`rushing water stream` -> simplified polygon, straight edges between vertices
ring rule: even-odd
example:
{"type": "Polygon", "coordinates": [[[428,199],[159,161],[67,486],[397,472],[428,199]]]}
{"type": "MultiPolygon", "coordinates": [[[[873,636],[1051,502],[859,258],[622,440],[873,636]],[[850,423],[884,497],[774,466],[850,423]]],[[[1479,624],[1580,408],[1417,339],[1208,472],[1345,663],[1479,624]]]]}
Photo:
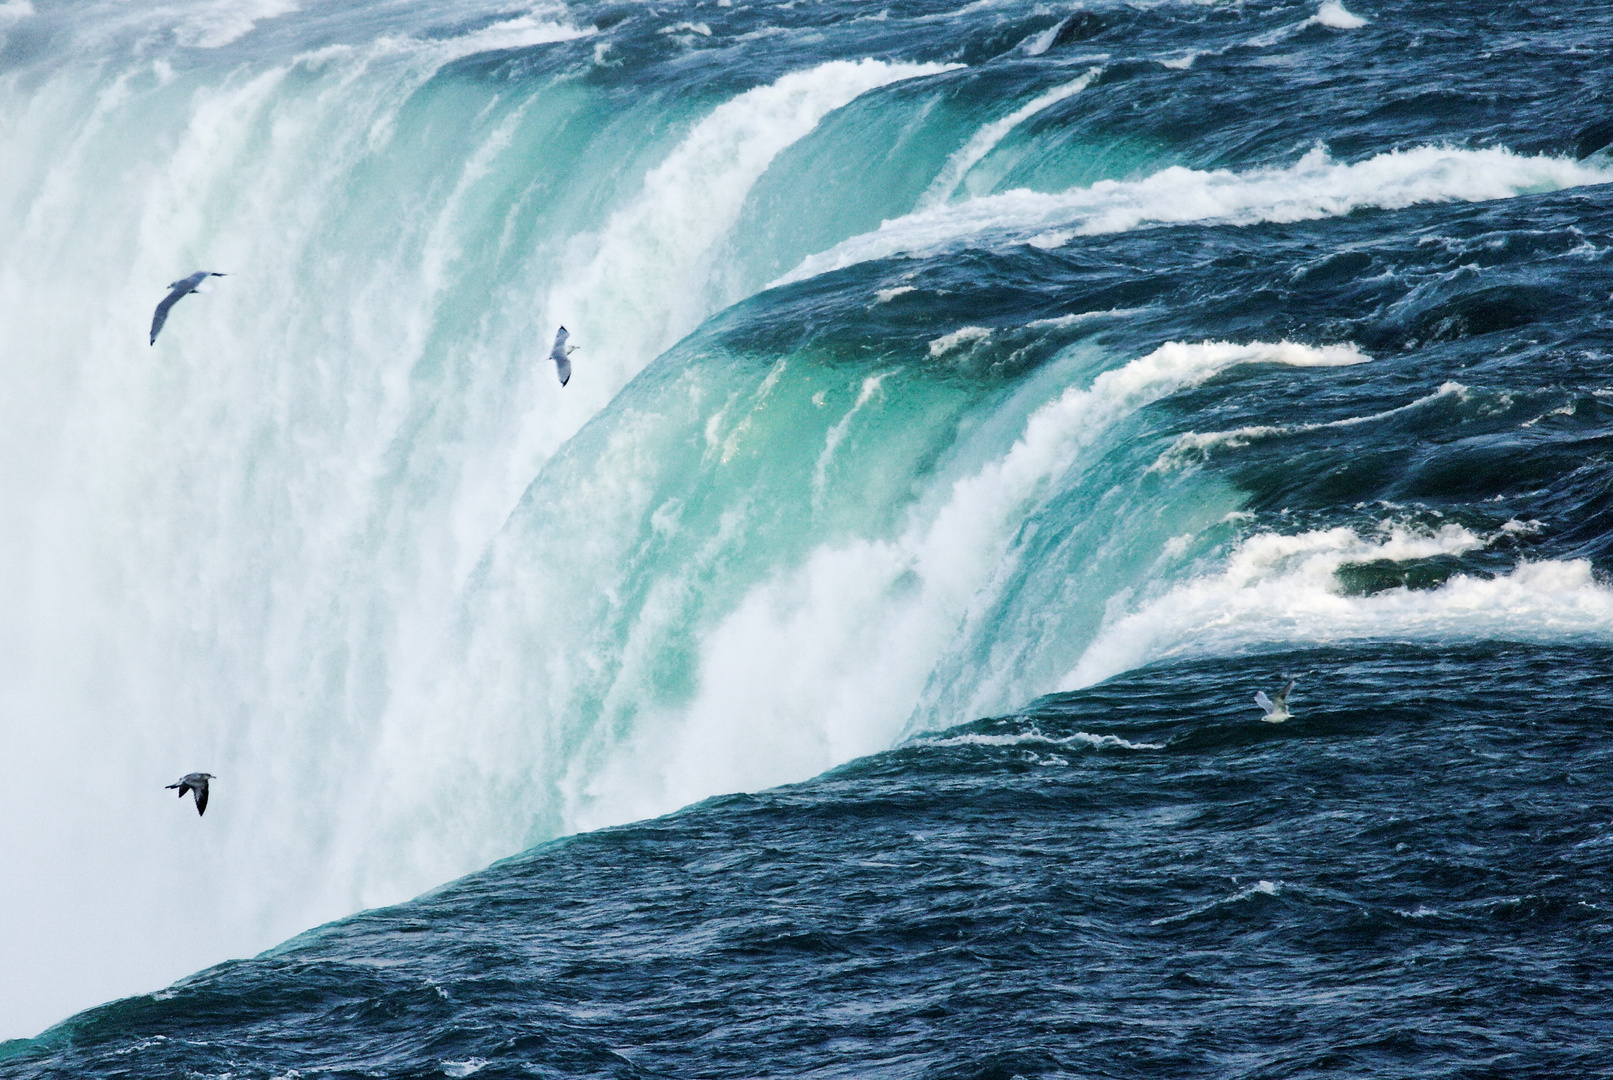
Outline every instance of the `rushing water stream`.
{"type": "Polygon", "coordinates": [[[0,1030],[0,1076],[306,1075],[1587,1076],[1607,1067],[1608,1021],[1573,1002],[1605,997],[1613,793],[1606,668],[1613,642],[1613,185],[1613,14],[1602,5],[1369,0],[1039,4],[1028,0],[547,5],[291,0],[5,0],[0,7],[0,1030]],[[30,1037],[63,1017],[477,871],[460,883],[30,1037]],[[145,335],[164,284],[199,268],[229,273],[176,307],[154,347],[145,335]],[[1250,696],[1297,674],[1292,722],[1264,726],[1250,696]],[[161,789],[192,769],[218,774],[205,818],[161,789]],[[560,323],[580,347],[564,390],[545,354],[560,323]]]}

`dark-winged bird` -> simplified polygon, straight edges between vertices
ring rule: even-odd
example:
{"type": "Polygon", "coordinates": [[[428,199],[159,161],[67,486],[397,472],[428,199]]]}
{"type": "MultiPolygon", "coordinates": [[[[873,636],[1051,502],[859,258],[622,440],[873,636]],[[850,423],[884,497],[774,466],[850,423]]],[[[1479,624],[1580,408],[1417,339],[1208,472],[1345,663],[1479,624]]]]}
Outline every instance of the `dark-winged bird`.
{"type": "Polygon", "coordinates": [[[173,784],[167,785],[167,789],[178,789],[178,795],[181,799],[188,792],[193,792],[198,815],[204,814],[208,801],[209,790],[208,783],[214,774],[200,773],[189,773],[173,784]]]}
{"type": "Polygon", "coordinates": [[[578,346],[568,345],[569,331],[562,325],[558,331],[551,350],[550,357],[556,362],[559,381],[563,387],[567,384],[571,375],[571,364],[569,360],[569,353],[576,350],[578,346]]]}
{"type": "Polygon", "coordinates": [[[168,316],[169,311],[178,300],[185,296],[198,291],[198,287],[208,276],[228,276],[222,272],[198,271],[169,285],[171,291],[156,307],[150,331],[150,344],[153,345],[168,316]]]}

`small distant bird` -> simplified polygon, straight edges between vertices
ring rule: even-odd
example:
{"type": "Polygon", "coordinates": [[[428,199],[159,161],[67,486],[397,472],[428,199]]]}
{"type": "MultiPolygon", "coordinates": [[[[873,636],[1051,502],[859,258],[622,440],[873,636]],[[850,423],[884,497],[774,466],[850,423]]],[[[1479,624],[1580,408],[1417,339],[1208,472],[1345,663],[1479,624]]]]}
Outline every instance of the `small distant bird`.
{"type": "Polygon", "coordinates": [[[178,789],[178,797],[182,798],[188,792],[193,792],[198,815],[204,814],[208,801],[209,792],[208,781],[213,778],[213,774],[201,773],[191,773],[186,775],[174,784],[166,785],[166,789],[178,789]]]}
{"type": "Polygon", "coordinates": [[[1292,717],[1287,707],[1288,696],[1298,679],[1290,679],[1285,687],[1277,693],[1274,699],[1270,699],[1263,691],[1256,691],[1253,701],[1265,712],[1263,718],[1266,722],[1279,723],[1292,717]]]}
{"type": "Polygon", "coordinates": [[[198,271],[169,285],[171,291],[156,307],[150,331],[150,344],[154,345],[156,338],[166,321],[169,311],[179,299],[194,292],[198,292],[200,284],[210,276],[228,276],[222,272],[198,271]]]}
{"type": "Polygon", "coordinates": [[[567,344],[570,332],[562,325],[558,331],[551,350],[550,356],[556,363],[559,380],[563,387],[567,384],[571,375],[571,365],[568,355],[579,347],[567,344]]]}

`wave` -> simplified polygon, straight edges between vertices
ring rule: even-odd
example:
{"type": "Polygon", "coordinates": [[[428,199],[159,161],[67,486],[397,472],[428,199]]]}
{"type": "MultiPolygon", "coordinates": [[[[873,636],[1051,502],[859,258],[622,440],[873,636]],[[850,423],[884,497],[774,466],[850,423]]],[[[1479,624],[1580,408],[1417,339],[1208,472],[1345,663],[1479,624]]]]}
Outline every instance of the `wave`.
{"type": "Polygon", "coordinates": [[[1115,748],[1130,750],[1163,750],[1167,744],[1135,742],[1110,734],[1097,735],[1080,731],[1065,737],[1052,737],[1033,730],[1009,735],[965,734],[947,737],[912,739],[902,745],[912,747],[944,747],[967,746],[1000,747],[1041,746],[1087,746],[1100,749],[1115,748]]]}
{"type": "Polygon", "coordinates": [[[1337,574],[1343,566],[1381,561],[1399,562],[1468,553],[1533,526],[1511,521],[1489,537],[1450,523],[1431,533],[1387,522],[1378,536],[1363,536],[1348,526],[1295,534],[1258,533],[1240,542],[1220,570],[1176,584],[1155,599],[1109,621],[1058,687],[1074,690],[1161,658],[1199,655],[1230,655],[1265,648],[1329,645],[1368,640],[1459,642],[1494,640],[1542,643],[1606,640],[1613,632],[1613,589],[1598,581],[1588,560],[1521,561],[1508,573],[1490,577],[1458,573],[1433,589],[1396,588],[1363,596],[1347,594],[1337,574]]]}
{"type": "Polygon", "coordinates": [[[1613,167],[1550,156],[1519,155],[1505,148],[1467,149],[1428,146],[1384,153],[1353,163],[1338,162],[1318,145],[1292,166],[1235,172],[1228,170],[1200,171],[1176,165],[1136,181],[1107,180],[1052,195],[1020,189],[913,212],[807,258],[772,284],[795,282],[863,262],[900,256],[926,256],[968,247],[1005,247],[1026,243],[1045,248],[1059,247],[1078,236],[1124,232],[1148,226],[1191,223],[1252,224],[1262,222],[1293,222],[1346,214],[1361,208],[1398,209],[1426,203],[1487,200],[1613,182],[1613,167]]]}
{"type": "Polygon", "coordinates": [[[1043,93],[1001,119],[984,126],[975,133],[966,145],[950,157],[920,199],[919,210],[931,209],[945,205],[974,166],[982,160],[1015,128],[1025,120],[1086,89],[1103,69],[1094,66],[1078,78],[1043,93]]]}
{"type": "Polygon", "coordinates": [[[1161,472],[1188,467],[1205,460],[1213,450],[1240,448],[1260,440],[1333,429],[1347,428],[1379,421],[1413,412],[1433,403],[1450,398],[1463,399],[1469,394],[1469,388],[1457,382],[1447,382],[1432,393],[1400,406],[1369,415],[1329,421],[1282,425],[1251,425],[1228,431],[1210,432],[1188,432],[1176,437],[1150,468],[1150,471],[1161,472]]]}
{"type": "Polygon", "coordinates": [[[1206,915],[1220,913],[1261,897],[1278,897],[1284,893],[1284,882],[1261,879],[1250,885],[1242,887],[1230,895],[1208,901],[1175,915],[1160,917],[1150,920],[1150,926],[1165,926],[1194,920],[1206,915]]]}
{"type": "Polygon", "coordinates": [[[1287,25],[1249,39],[1245,44],[1252,48],[1265,48],[1291,38],[1295,34],[1311,26],[1321,26],[1335,30],[1354,30],[1368,25],[1368,20],[1347,11],[1339,0],[1324,0],[1318,10],[1317,14],[1299,22],[1287,25]]]}

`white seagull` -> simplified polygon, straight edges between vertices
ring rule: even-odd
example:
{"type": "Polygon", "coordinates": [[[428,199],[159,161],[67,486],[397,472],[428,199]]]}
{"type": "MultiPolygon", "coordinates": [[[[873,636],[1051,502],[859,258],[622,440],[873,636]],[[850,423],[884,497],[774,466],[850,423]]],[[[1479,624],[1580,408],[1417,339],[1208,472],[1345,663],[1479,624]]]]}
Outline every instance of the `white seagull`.
{"type": "Polygon", "coordinates": [[[193,792],[198,815],[204,814],[208,801],[209,790],[208,781],[213,778],[213,774],[201,773],[189,773],[174,783],[166,786],[167,789],[178,789],[178,795],[181,799],[188,791],[193,792]]]}
{"type": "Polygon", "coordinates": [[[222,272],[197,271],[186,277],[169,284],[170,292],[156,307],[150,331],[150,344],[153,345],[168,316],[169,311],[178,300],[191,293],[199,291],[199,287],[204,280],[210,276],[228,276],[222,272]]]}
{"type": "Polygon", "coordinates": [[[571,375],[571,364],[569,358],[569,353],[576,350],[578,346],[567,344],[570,332],[562,325],[557,332],[549,357],[556,362],[558,378],[563,387],[567,384],[571,375]]]}
{"type": "Polygon", "coordinates": [[[1265,722],[1280,723],[1292,717],[1287,707],[1287,698],[1298,679],[1290,679],[1286,686],[1276,694],[1275,698],[1271,699],[1262,691],[1256,691],[1253,701],[1264,711],[1265,722]]]}

